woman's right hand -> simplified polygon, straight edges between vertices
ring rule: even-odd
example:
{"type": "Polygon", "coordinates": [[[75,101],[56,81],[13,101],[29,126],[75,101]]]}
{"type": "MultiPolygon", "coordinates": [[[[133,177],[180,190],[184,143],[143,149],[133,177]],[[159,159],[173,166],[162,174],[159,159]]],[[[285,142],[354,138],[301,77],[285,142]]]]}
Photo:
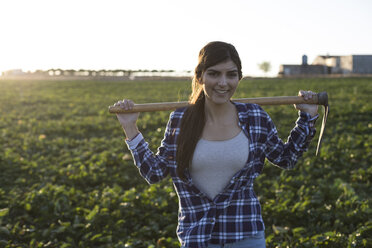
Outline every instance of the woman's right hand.
{"type": "MultiPolygon", "coordinates": [[[[122,125],[123,126],[130,124],[135,124],[139,116],[139,113],[137,112],[135,113],[117,113],[116,115],[119,121],[122,125]]],[[[128,99],[124,99],[124,100],[119,101],[113,105],[116,107],[117,106],[125,110],[130,110],[133,108],[134,104],[134,102],[128,99]]]]}
{"type": "MultiPolygon", "coordinates": [[[[136,123],[138,119],[139,115],[139,111],[134,113],[118,113],[116,114],[117,118],[122,126],[126,135],[128,139],[131,139],[139,133],[136,123]]],[[[133,108],[134,104],[134,102],[128,99],[124,99],[114,104],[114,106],[118,106],[126,110],[129,110],[133,108]]]]}

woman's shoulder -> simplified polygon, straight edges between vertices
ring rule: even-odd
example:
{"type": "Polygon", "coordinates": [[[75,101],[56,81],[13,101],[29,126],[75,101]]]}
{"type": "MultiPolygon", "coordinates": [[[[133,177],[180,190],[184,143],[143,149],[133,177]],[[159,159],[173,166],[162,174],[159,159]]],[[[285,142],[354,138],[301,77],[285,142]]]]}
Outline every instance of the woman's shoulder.
{"type": "Polygon", "coordinates": [[[262,130],[259,132],[263,132],[263,127],[267,127],[270,122],[271,119],[267,113],[261,106],[257,104],[247,103],[242,103],[234,102],[237,108],[240,121],[244,123],[249,123],[250,127],[255,127],[256,130],[262,130]]]}
{"type": "Polygon", "coordinates": [[[267,115],[266,111],[259,105],[258,104],[250,103],[233,102],[237,109],[239,113],[244,114],[257,116],[258,115],[267,115]]]}
{"type": "Polygon", "coordinates": [[[173,111],[173,113],[182,114],[186,111],[188,107],[187,106],[185,107],[177,108],[177,109],[173,111]]]}
{"type": "Polygon", "coordinates": [[[184,108],[179,108],[171,112],[169,118],[169,122],[170,122],[172,127],[178,127],[184,114],[187,109],[187,107],[182,107],[184,108]]]}
{"type": "Polygon", "coordinates": [[[171,118],[181,119],[186,111],[188,107],[181,107],[183,108],[178,108],[172,112],[171,113],[171,118]]]}

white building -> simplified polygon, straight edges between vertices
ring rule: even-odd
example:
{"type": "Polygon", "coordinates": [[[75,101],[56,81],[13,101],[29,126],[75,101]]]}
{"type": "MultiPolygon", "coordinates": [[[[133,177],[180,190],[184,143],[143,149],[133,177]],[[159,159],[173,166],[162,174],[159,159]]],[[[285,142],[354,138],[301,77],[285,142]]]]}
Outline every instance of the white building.
{"type": "Polygon", "coordinates": [[[307,57],[305,54],[303,57],[303,63],[300,65],[281,65],[280,68],[279,74],[283,76],[298,75],[314,75],[318,74],[322,75],[335,74],[372,74],[372,55],[358,55],[336,56],[324,55],[326,56],[317,56],[311,65],[307,65],[307,57]]]}

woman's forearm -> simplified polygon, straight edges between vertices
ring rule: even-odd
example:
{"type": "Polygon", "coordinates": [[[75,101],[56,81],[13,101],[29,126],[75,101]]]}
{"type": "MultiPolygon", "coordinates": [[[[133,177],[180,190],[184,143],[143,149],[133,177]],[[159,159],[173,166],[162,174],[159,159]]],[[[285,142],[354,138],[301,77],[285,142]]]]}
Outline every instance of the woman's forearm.
{"type": "Polygon", "coordinates": [[[139,132],[137,125],[134,123],[130,124],[122,125],[122,127],[127,139],[130,140],[132,140],[139,132]]]}

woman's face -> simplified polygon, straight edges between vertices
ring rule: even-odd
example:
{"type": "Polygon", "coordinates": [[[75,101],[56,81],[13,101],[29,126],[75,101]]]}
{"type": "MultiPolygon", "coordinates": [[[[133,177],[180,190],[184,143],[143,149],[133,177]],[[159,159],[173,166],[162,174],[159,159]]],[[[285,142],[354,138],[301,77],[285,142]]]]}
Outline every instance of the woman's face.
{"type": "Polygon", "coordinates": [[[229,102],[235,91],[239,83],[239,76],[237,66],[232,60],[228,60],[215,65],[208,68],[203,72],[201,82],[200,82],[203,86],[204,93],[207,101],[210,101],[215,104],[221,104],[229,102]]]}

